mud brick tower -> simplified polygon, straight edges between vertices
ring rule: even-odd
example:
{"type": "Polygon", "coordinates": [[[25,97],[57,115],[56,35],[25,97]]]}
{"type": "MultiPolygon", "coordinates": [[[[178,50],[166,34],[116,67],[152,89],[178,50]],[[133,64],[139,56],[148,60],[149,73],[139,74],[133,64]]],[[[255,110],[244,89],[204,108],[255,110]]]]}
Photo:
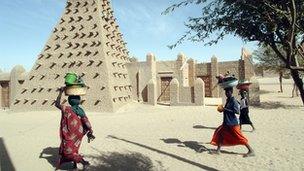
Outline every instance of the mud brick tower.
{"type": "MultiPolygon", "coordinates": [[[[25,81],[11,103],[11,108],[16,111],[27,110],[54,110],[55,100],[58,94],[57,88],[64,85],[64,77],[67,72],[74,72],[81,76],[89,88],[86,95],[82,97],[82,104],[87,111],[112,112],[131,101],[132,99],[131,93],[132,89],[130,82],[126,65],[129,61],[128,52],[117,24],[112,11],[109,0],[68,0],[64,13],[58,23],[33,67],[25,79],[25,81]]],[[[67,104],[66,98],[62,100],[67,104]]]]}

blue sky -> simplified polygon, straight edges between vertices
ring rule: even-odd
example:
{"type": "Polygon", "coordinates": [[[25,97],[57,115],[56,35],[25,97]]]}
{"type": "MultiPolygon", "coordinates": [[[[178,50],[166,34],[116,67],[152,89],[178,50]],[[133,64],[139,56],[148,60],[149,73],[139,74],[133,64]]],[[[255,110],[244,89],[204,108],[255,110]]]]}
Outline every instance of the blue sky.
{"type": "MultiPolygon", "coordinates": [[[[212,55],[216,55],[219,60],[236,60],[240,58],[241,49],[243,46],[252,51],[256,48],[254,43],[247,44],[238,38],[232,36],[228,36],[216,45],[203,47],[203,43],[186,42],[171,51],[167,46],[174,43],[186,30],[183,24],[189,16],[196,16],[200,14],[200,9],[196,6],[189,6],[178,10],[168,15],[160,15],[170,4],[180,1],[168,0],[112,0],[112,6],[123,36],[131,55],[136,57],[141,61],[145,60],[146,53],[153,52],[156,56],[157,60],[174,60],[179,52],[185,53],[187,57],[193,58],[199,62],[209,62],[212,55]]],[[[50,35],[52,30],[59,20],[63,12],[66,0],[0,0],[0,70],[8,72],[16,65],[22,64],[28,72],[30,70],[50,35]]]]}

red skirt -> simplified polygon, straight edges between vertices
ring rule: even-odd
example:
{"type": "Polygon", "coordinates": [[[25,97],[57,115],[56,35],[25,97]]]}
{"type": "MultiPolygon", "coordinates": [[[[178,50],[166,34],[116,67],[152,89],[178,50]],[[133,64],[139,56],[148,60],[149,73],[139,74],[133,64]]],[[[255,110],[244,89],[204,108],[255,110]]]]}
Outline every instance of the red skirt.
{"type": "Polygon", "coordinates": [[[238,125],[232,126],[224,125],[220,125],[215,131],[211,141],[211,144],[216,146],[220,145],[225,146],[244,145],[248,144],[248,140],[245,138],[240,129],[240,126],[238,125]]]}

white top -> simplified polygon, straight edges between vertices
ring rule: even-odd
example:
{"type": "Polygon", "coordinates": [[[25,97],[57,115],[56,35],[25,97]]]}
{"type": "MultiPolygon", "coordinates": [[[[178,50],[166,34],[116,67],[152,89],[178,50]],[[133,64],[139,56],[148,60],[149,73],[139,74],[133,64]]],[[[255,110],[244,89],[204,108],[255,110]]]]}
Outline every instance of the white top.
{"type": "Polygon", "coordinates": [[[247,108],[248,107],[247,100],[248,99],[245,98],[241,99],[240,104],[240,109],[247,108]]]}

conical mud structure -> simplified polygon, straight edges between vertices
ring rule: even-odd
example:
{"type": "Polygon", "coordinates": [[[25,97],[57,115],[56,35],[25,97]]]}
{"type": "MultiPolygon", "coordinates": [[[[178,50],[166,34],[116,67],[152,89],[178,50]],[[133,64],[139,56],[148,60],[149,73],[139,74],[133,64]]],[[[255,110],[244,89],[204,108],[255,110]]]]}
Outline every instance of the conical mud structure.
{"type": "MultiPolygon", "coordinates": [[[[129,62],[128,52],[117,24],[113,15],[109,0],[68,0],[64,13],[45,46],[32,69],[29,73],[19,92],[15,97],[11,105],[13,110],[19,111],[22,110],[54,110],[55,100],[58,94],[58,87],[64,86],[64,77],[67,72],[74,72],[81,76],[89,88],[86,95],[82,97],[82,104],[87,111],[111,112],[115,111],[120,107],[132,100],[131,93],[132,88],[130,82],[125,63],[129,62]]],[[[66,96],[62,101],[66,102],[66,96]]]]}

